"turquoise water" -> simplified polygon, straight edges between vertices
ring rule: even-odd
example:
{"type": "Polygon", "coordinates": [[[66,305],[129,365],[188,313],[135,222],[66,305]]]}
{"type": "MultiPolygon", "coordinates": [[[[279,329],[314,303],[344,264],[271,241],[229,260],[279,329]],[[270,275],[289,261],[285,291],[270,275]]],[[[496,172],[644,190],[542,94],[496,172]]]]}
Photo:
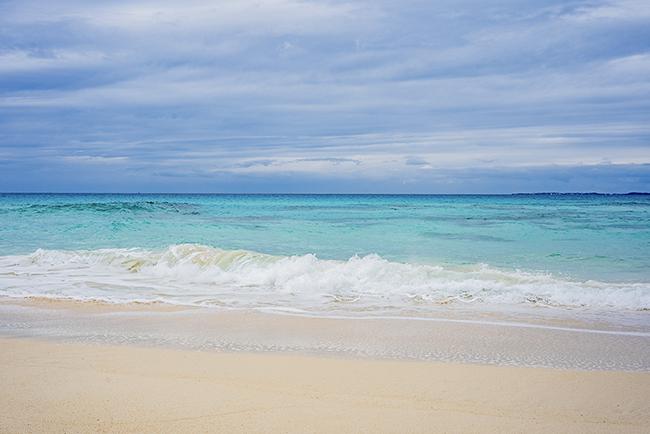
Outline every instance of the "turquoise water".
{"type": "Polygon", "coordinates": [[[278,305],[329,310],[331,300],[352,308],[394,307],[402,305],[466,301],[492,303],[538,303],[554,306],[596,306],[623,309],[650,309],[650,195],[385,196],[377,195],[117,195],[0,194],[0,294],[104,298],[120,301],[135,299],[250,306],[278,305]]]}

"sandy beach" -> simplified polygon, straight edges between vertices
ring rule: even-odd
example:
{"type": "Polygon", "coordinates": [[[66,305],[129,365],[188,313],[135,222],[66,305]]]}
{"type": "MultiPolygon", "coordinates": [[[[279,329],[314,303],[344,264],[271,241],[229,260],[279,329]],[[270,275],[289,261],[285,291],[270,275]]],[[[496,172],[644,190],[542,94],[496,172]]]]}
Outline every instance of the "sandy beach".
{"type": "Polygon", "coordinates": [[[318,433],[363,432],[646,432],[650,422],[650,352],[647,329],[638,324],[629,326],[569,321],[560,317],[532,320],[527,326],[507,316],[477,316],[471,321],[460,315],[427,319],[306,317],[248,311],[190,308],[160,304],[115,304],[38,299],[3,299],[0,306],[0,432],[311,432],[318,433]]]}
{"type": "Polygon", "coordinates": [[[30,339],[0,339],[0,383],[4,392],[0,395],[0,432],[440,432],[644,432],[650,423],[650,373],[595,372],[534,368],[502,367],[424,362],[363,360],[271,354],[234,354],[120,346],[56,343],[30,339]]]}
{"type": "Polygon", "coordinates": [[[0,434],[57,433],[381,434],[440,433],[650,433],[650,0],[501,1],[219,0],[152,1],[0,0],[0,434]]]}

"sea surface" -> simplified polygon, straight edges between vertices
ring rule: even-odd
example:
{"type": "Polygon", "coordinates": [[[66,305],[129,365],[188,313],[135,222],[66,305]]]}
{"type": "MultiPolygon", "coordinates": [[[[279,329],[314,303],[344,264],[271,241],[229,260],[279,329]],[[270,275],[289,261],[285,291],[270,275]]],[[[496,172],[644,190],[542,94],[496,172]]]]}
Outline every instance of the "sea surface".
{"type": "Polygon", "coordinates": [[[266,195],[119,194],[0,194],[0,296],[68,298],[119,303],[158,302],[187,305],[353,315],[419,315],[459,306],[480,306],[494,309],[524,307],[551,312],[572,311],[631,313],[643,319],[650,308],[650,196],[641,194],[615,195],[577,194],[502,195],[266,195]]]}

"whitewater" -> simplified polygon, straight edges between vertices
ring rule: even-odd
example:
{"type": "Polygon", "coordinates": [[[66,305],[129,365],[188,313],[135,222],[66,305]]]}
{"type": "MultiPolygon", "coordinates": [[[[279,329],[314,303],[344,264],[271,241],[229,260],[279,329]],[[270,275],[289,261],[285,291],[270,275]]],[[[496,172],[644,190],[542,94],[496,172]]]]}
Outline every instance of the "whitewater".
{"type": "Polygon", "coordinates": [[[501,270],[482,264],[451,267],[442,265],[405,263],[389,261],[378,255],[354,256],[345,261],[319,259],[316,255],[278,256],[243,250],[229,250],[194,244],[181,244],[157,251],[144,249],[52,250],[39,249],[31,254],[0,257],[0,294],[13,297],[44,297],[102,301],[118,303],[143,302],[159,302],[186,305],[259,308],[263,307],[296,308],[314,312],[348,311],[392,313],[415,308],[425,311],[428,306],[452,304],[520,304],[552,307],[629,309],[634,310],[650,310],[650,285],[643,283],[616,283],[593,281],[563,280],[548,274],[501,270]]]}
{"type": "Polygon", "coordinates": [[[650,198],[646,195],[522,195],[500,196],[285,195],[225,195],[0,194],[0,298],[39,297],[102,301],[112,303],[156,303],[235,309],[260,309],[313,314],[422,316],[457,309],[488,309],[494,311],[522,307],[538,312],[591,312],[624,314],[629,311],[644,324],[650,309],[650,198]]]}

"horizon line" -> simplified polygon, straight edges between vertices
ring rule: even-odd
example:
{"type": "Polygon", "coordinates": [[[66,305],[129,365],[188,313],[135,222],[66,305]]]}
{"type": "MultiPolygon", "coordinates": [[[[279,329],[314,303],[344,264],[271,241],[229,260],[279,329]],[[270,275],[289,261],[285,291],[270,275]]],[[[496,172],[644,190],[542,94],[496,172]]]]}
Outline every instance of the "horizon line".
{"type": "Polygon", "coordinates": [[[304,196],[309,195],[313,196],[317,195],[328,196],[341,195],[339,196],[347,195],[352,196],[356,195],[373,196],[510,196],[533,195],[601,195],[605,196],[616,195],[650,195],[650,191],[607,192],[588,191],[582,192],[578,191],[568,192],[547,191],[533,192],[491,193],[364,193],[360,192],[350,193],[302,193],[280,192],[171,192],[64,192],[42,192],[34,191],[32,192],[0,192],[0,195],[34,195],[38,194],[59,195],[164,195],[271,195],[287,195],[304,196]]]}

